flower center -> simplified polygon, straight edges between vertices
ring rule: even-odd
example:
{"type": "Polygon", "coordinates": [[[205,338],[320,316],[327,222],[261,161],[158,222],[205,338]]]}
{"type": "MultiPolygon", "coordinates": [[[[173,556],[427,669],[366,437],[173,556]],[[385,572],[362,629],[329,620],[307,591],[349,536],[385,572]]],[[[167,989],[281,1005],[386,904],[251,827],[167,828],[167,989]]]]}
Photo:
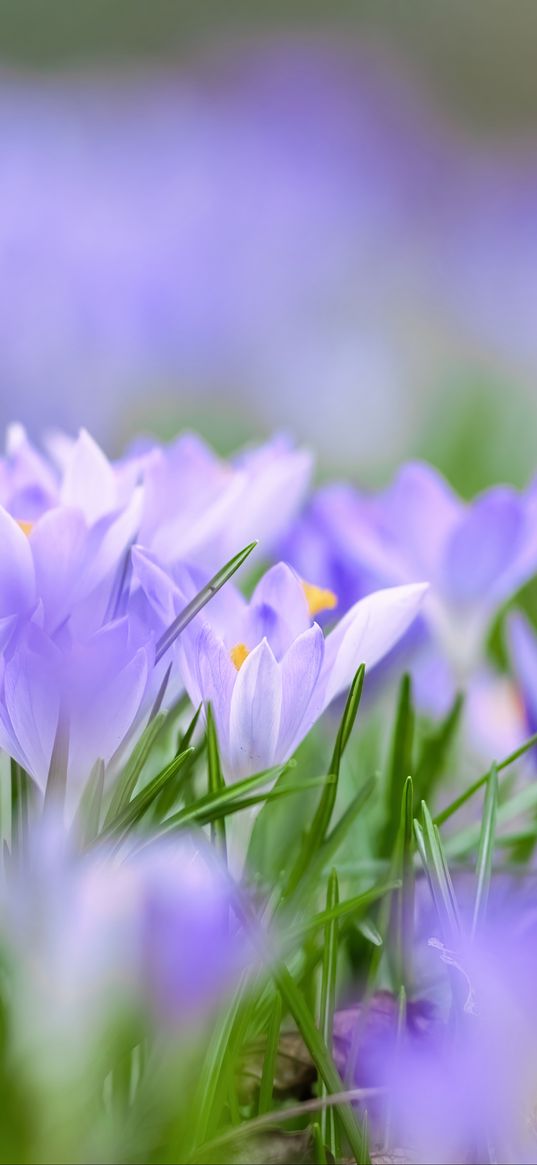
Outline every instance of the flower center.
{"type": "Polygon", "coordinates": [[[34,523],[30,521],[22,520],[17,520],[17,524],[25,535],[28,536],[30,535],[33,529],[34,523]]]}
{"type": "Polygon", "coordinates": [[[319,587],[313,584],[303,581],[302,584],[310,615],[313,617],[320,612],[333,609],[337,606],[338,600],[337,595],[331,590],[319,587]]]}
{"type": "Polygon", "coordinates": [[[241,642],[239,642],[231,649],[230,654],[231,659],[237,671],[239,671],[242,665],[249,654],[249,650],[245,644],[241,642]]]}

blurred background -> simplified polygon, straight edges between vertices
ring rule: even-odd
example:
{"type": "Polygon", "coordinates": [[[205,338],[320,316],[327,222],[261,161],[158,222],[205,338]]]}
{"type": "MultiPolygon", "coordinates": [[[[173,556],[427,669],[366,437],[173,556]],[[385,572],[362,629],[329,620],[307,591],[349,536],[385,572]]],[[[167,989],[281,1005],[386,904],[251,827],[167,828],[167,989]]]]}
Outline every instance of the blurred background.
{"type": "Polygon", "coordinates": [[[97,0],[87,3],[0,0],[0,420],[21,419],[36,438],[45,427],[87,425],[112,453],[139,428],[165,436],[193,424],[223,451],[279,428],[316,448],[321,472],[380,484],[402,458],[418,455],[432,459],[467,494],[499,478],[522,484],[537,470],[537,7],[534,0],[433,3],[428,0],[324,3],[263,0],[253,3],[97,0]]]}

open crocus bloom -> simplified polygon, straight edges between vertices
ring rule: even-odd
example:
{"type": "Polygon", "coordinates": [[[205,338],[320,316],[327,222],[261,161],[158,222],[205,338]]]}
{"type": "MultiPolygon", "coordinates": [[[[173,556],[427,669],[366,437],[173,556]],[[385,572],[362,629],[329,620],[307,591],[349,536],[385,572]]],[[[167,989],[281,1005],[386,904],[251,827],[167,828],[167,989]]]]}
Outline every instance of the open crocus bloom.
{"type": "Polygon", "coordinates": [[[235,780],[287,760],[329,704],[347,688],[359,664],[372,668],[406,630],[420,608],[427,585],[416,584],[379,591],[353,606],[327,637],[312,618],[324,605],[334,606],[335,595],[302,582],[292,569],[282,562],[268,571],[257,587],[249,604],[229,585],[187,629],[177,644],[185,685],[194,704],[211,702],[214,713],[223,763],[227,777],[235,780]]]}

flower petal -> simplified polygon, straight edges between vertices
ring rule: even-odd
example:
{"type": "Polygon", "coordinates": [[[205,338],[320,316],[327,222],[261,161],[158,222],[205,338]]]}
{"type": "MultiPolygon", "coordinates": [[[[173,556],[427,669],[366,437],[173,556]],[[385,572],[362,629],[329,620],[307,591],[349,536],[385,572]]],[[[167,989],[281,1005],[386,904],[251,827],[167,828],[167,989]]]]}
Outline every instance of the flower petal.
{"type": "Polygon", "coordinates": [[[91,524],[117,507],[117,487],[114,471],[105,455],[86,430],[82,429],[77,440],[72,446],[68,458],[61,490],[61,499],[64,504],[80,508],[88,521],[91,524]]]}
{"type": "Polygon", "coordinates": [[[249,655],[238,672],[231,698],[228,774],[233,780],[266,769],[281,759],[276,752],[280,724],[282,703],[282,672],[266,640],[263,640],[249,655]]]}
{"type": "Polygon", "coordinates": [[[364,662],[366,669],[371,668],[389,651],[405,632],[417,614],[429,584],[419,583],[377,591],[356,603],[327,638],[321,681],[322,699],[322,708],[326,707],[334,698],[348,687],[359,665],[364,662]]]}
{"type": "Polygon", "coordinates": [[[288,759],[309,730],[316,718],[313,697],[319,677],[324,656],[325,646],[324,636],[320,627],[316,624],[299,635],[285,655],[281,663],[282,679],[282,709],[277,753],[284,759],[288,759]]]}
{"type": "Polygon", "coordinates": [[[17,523],[6,510],[0,507],[0,617],[26,612],[35,602],[36,598],[34,565],[29,540],[17,523]]]}

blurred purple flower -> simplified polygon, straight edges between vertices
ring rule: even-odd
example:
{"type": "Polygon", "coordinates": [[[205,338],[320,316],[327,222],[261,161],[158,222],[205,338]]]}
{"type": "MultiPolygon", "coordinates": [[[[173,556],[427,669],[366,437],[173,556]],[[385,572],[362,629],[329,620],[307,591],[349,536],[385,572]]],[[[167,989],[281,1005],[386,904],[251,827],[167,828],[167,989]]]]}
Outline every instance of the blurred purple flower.
{"type": "MultiPolygon", "coordinates": [[[[334,606],[335,595],[301,580],[287,565],[281,563],[270,570],[258,584],[249,603],[229,585],[187,629],[177,643],[185,685],[193,703],[212,702],[223,763],[228,776],[236,779],[287,760],[329,704],[348,687],[360,662],[371,669],[405,631],[420,609],[426,586],[418,584],[377,592],[353,607],[326,638],[313,617],[326,606],[334,606]]],[[[172,579],[146,556],[137,555],[134,569],[152,604],[168,616],[177,600],[172,579]]]]}
{"type": "MultiPolygon", "coordinates": [[[[188,562],[208,571],[215,571],[249,542],[258,538],[262,555],[268,555],[296,515],[304,500],[311,476],[313,458],[307,451],[294,449],[284,438],[276,438],[266,444],[242,451],[230,463],[221,459],[195,434],[183,434],[168,446],[150,444],[148,452],[140,454],[138,464],[144,487],[144,508],[138,541],[143,547],[153,551],[163,563],[188,562]]],[[[131,459],[137,464],[136,452],[131,459]]]]}
{"type": "Polygon", "coordinates": [[[521,614],[512,612],[508,617],[507,628],[508,647],[513,673],[518,686],[519,697],[523,710],[528,734],[534,734],[537,730],[537,634],[527,618],[521,614]]]}
{"type": "Polygon", "coordinates": [[[123,760],[128,742],[133,743],[154,698],[153,660],[154,650],[151,635],[126,618],[103,625],[97,632],[76,635],[68,626],[52,637],[33,621],[27,622],[12,638],[0,659],[0,744],[34,779],[41,789],[45,790],[54,754],[63,771],[60,776],[66,780],[71,803],[89,776],[96,761],[100,759],[107,765],[123,760]]]}
{"type": "Polygon", "coordinates": [[[460,138],[433,113],[431,99],[395,77],[393,65],[345,43],[296,37],[238,47],[182,73],[40,79],[6,74],[1,78],[0,135],[4,165],[0,227],[0,399],[8,414],[18,407],[28,425],[86,423],[104,433],[129,401],[160,391],[173,395],[225,392],[254,407],[270,426],[282,419],[341,457],[377,464],[415,440],[417,410],[404,409],[404,390],[429,391],[440,359],[452,357],[454,335],[464,355],[493,350],[534,355],[531,326],[534,170],[530,149],[517,160],[460,138]],[[515,285],[518,293],[507,306],[501,289],[515,285]],[[509,327],[495,326],[510,308],[509,327]],[[340,424],[349,415],[361,423],[340,424]],[[496,264],[502,277],[488,275],[496,264]]]}
{"type": "Polygon", "coordinates": [[[537,1160],[537,1138],[534,1091],[537,1067],[537,1005],[534,986],[537,967],[537,924],[533,908],[510,903],[479,931],[473,941],[463,937],[452,950],[431,938],[435,1006],[429,996],[427,1022],[415,1022],[418,1000],[410,1004],[405,1025],[398,1032],[397,1008],[393,1006],[392,1021],[369,1031],[367,1042],[360,1047],[353,1072],[360,1084],[386,1089],[384,1120],[377,1112],[373,1138],[381,1142],[388,1112],[391,1143],[403,1149],[418,1161],[444,1163],[488,1160],[533,1162],[537,1160]],[[451,991],[454,984],[456,1001],[449,1015],[451,991]]]}
{"type": "Polygon", "coordinates": [[[324,586],[339,587],[342,609],[377,587],[406,583],[420,576],[431,584],[423,609],[423,627],[412,633],[418,640],[413,667],[418,701],[433,712],[445,712],[458,686],[466,685],[486,664],[486,637],[497,611],[537,569],[537,491],[534,485],[523,494],[503,485],[492,488],[465,504],[431,466],[411,462],[400,470],[391,486],[376,495],[360,493],[347,486],[329,486],[317,494],[283,547],[298,571],[314,560],[318,579],[324,586]]]}
{"type": "Polygon", "coordinates": [[[0,882],[0,941],[4,952],[13,957],[17,975],[14,1001],[21,1004],[20,1023],[28,1027],[27,1039],[38,1042],[41,1031],[47,1034],[44,1041],[62,1049],[62,1062],[70,1045],[73,1055],[87,1055],[94,1040],[128,1012],[144,1012],[164,1030],[192,1030],[234,986],[253,960],[252,946],[233,909],[235,888],[203,835],[182,835],[169,839],[149,839],[141,850],[113,854],[105,847],[79,854],[57,819],[31,824],[27,861],[13,866],[9,878],[0,882]]]}

